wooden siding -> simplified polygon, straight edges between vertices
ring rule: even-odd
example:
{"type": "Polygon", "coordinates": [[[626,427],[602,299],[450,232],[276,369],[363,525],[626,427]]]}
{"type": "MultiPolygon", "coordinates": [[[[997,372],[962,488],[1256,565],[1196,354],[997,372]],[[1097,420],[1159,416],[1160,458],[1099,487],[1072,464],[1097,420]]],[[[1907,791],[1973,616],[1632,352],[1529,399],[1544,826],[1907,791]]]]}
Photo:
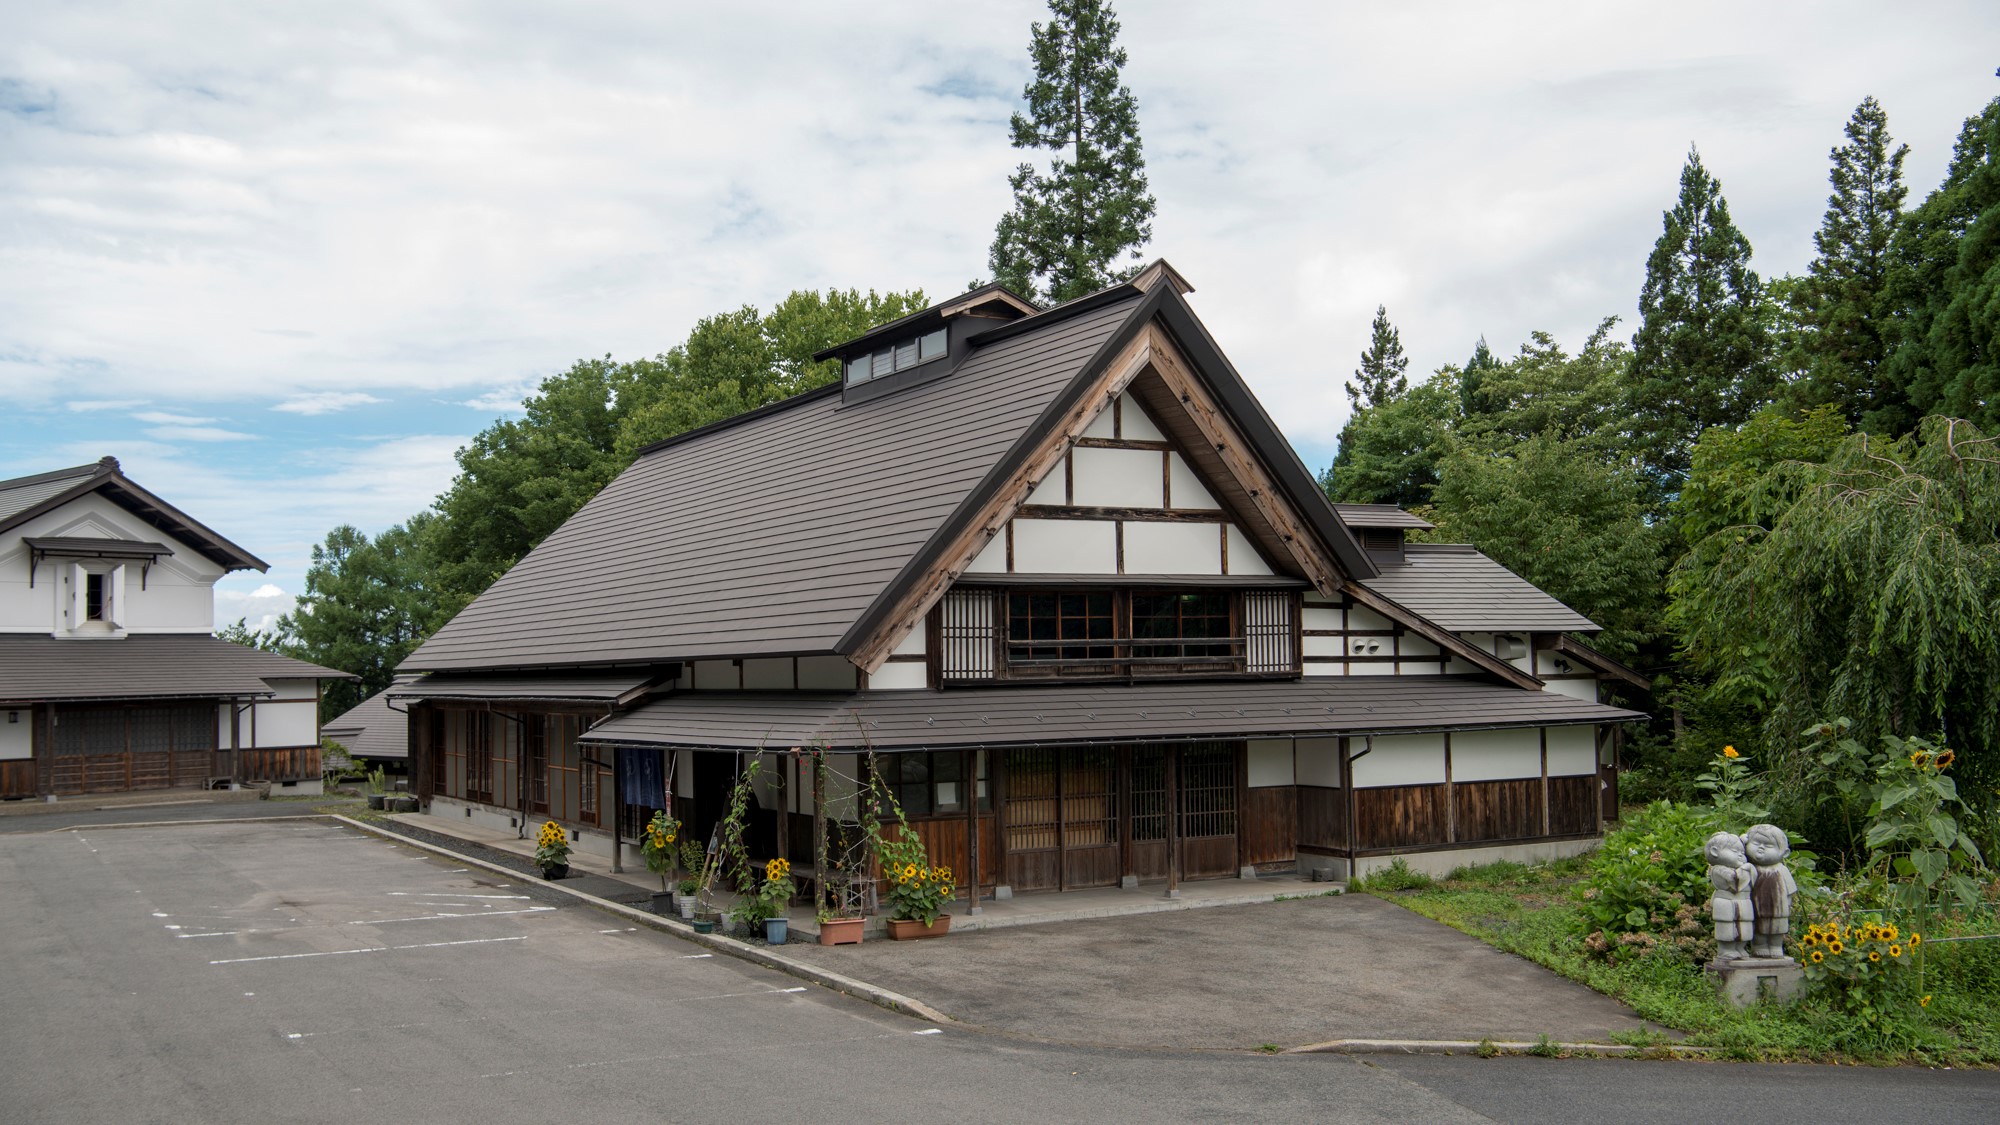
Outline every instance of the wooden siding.
{"type": "Polygon", "coordinates": [[[184,751],[180,752],[122,753],[99,755],[75,755],[52,759],[49,764],[49,792],[61,795],[204,786],[209,781],[214,756],[208,751],[184,751]]]}
{"type": "MultiPolygon", "coordinates": [[[[931,863],[952,868],[958,886],[966,885],[967,819],[962,814],[937,817],[911,820],[910,825],[925,844],[931,863]]],[[[1000,850],[997,818],[991,812],[980,815],[979,860],[981,886],[990,887],[1000,883],[1000,850]]],[[[793,821],[805,824],[806,854],[810,854],[810,816],[794,816],[793,821]]],[[[796,826],[792,834],[795,841],[800,837],[796,826]]]]}
{"type": "Polygon", "coordinates": [[[318,780],[321,776],[321,747],[316,746],[273,749],[247,749],[239,751],[236,779],[244,783],[318,780]]]}
{"type": "Polygon", "coordinates": [[[1439,784],[1360,789],[1355,791],[1356,846],[1362,850],[1438,844],[1448,841],[1449,824],[1446,786],[1439,784]]]}
{"type": "Polygon", "coordinates": [[[1242,829],[1242,853],[1239,863],[1246,865],[1278,863],[1294,859],[1299,838],[1300,791],[1294,786],[1247,788],[1240,818],[1242,829]]]}
{"type": "Polygon", "coordinates": [[[1597,831],[1599,778],[1595,774],[1564,777],[1556,777],[1548,779],[1549,797],[1549,836],[1589,835],[1597,831]]]}
{"type": "Polygon", "coordinates": [[[1456,843],[1468,843],[1527,839],[1542,835],[1541,778],[1454,783],[1452,787],[1455,806],[1456,843]]]}
{"type": "Polygon", "coordinates": [[[1314,786],[1298,786],[1297,841],[1301,847],[1345,852],[1349,845],[1347,822],[1347,797],[1344,789],[1314,786]]]}
{"type": "Polygon", "coordinates": [[[16,798],[36,795],[38,787],[38,771],[36,762],[30,759],[0,760],[0,798],[16,798]]]}

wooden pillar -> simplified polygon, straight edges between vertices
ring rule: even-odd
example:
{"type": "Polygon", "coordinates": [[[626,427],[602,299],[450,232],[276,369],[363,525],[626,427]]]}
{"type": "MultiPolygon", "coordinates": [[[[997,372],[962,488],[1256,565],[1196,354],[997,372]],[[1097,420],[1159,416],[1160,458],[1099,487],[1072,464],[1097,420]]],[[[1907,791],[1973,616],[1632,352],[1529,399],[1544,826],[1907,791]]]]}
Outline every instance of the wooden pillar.
{"type": "Polygon", "coordinates": [[[828,905],[827,897],[828,879],[826,848],[825,791],[824,763],[822,753],[815,752],[811,759],[812,779],[815,898],[814,906],[815,912],[828,905]]]}
{"type": "Polygon", "coordinates": [[[1061,747],[1052,751],[1053,758],[1058,864],[1058,892],[1067,890],[1067,849],[1065,781],[1061,747]]]}
{"type": "Polygon", "coordinates": [[[1443,734],[1444,744],[1444,791],[1447,808],[1447,842],[1458,842],[1458,833],[1452,755],[1452,734],[1448,731],[1443,734]]]}
{"type": "Polygon", "coordinates": [[[1181,863],[1179,840],[1180,816],[1177,769],[1180,750],[1179,745],[1169,745],[1164,749],[1165,767],[1165,796],[1167,855],[1167,898],[1179,898],[1179,882],[1181,863]]]}
{"type": "Polygon", "coordinates": [[[964,750],[962,754],[961,772],[967,816],[967,835],[965,875],[967,882],[968,914],[982,913],[980,892],[979,849],[978,781],[976,771],[978,750],[964,750]]]}
{"type": "MultiPolygon", "coordinates": [[[[610,872],[614,874],[623,873],[622,857],[623,853],[623,825],[622,772],[620,763],[624,753],[619,749],[613,746],[611,775],[613,788],[612,819],[613,853],[610,872]]],[[[526,759],[526,737],[524,728],[517,732],[518,741],[516,751],[516,759],[526,759]]]]}
{"type": "Polygon", "coordinates": [[[1548,764],[1547,727],[1538,728],[1540,747],[1541,801],[1541,834],[1545,837],[1551,834],[1550,790],[1548,764]]]}
{"type": "Polygon", "coordinates": [[[1132,746],[1122,745],[1117,748],[1117,795],[1121,885],[1126,879],[1137,883],[1132,848],[1132,825],[1136,803],[1133,799],[1131,766],[1132,746]]]}
{"type": "Polygon", "coordinates": [[[798,756],[797,747],[781,755],[777,790],[778,804],[776,820],[776,844],[773,856],[790,860],[789,845],[789,813],[795,787],[794,778],[798,756]]]}

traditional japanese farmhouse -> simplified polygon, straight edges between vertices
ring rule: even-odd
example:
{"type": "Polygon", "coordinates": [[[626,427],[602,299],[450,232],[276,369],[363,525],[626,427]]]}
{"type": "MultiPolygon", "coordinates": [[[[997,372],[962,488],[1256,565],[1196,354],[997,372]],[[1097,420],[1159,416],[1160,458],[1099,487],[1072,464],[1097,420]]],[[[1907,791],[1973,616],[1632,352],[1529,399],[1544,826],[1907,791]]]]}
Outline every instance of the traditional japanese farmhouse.
{"type": "Polygon", "coordinates": [[[869,755],[936,859],[1001,894],[1324,868],[1341,875],[1404,855],[1430,868],[1496,856],[1553,856],[1587,847],[1613,809],[1619,724],[1642,716],[1598,701],[1602,680],[1638,678],[1588,647],[1591,622],[1470,548],[1404,542],[1424,522],[1394,508],[1332,506],[1184,299],[1188,284],[1162,261],[1128,283],[1046,310],[988,285],[823,352],[843,365],[841,382],[657,444],[404,663],[424,678],[389,692],[408,701],[412,772],[432,814],[516,829],[545,814],[573,827],[585,847],[606,852],[664,804],[705,839],[746,756],[765,760],[749,837],[753,852],[810,862],[814,775],[846,818],[869,755]]]}
{"type": "Polygon", "coordinates": [[[213,586],[224,574],[267,565],[128,478],[115,459],[0,482],[0,799],[180,787],[226,786],[266,782],[296,792],[317,792],[321,784],[318,708],[321,683],[347,674],[223,641],[214,636],[213,586]]]}

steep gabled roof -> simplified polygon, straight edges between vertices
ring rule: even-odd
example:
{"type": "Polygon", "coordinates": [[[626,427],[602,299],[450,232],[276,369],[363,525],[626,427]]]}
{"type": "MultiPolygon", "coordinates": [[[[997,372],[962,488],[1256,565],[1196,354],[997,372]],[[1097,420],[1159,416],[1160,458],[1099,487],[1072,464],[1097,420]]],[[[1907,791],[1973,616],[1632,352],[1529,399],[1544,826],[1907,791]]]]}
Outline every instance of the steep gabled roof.
{"type": "Polygon", "coordinates": [[[0,532],[4,532],[92,492],[99,493],[150,525],[168,533],[227,570],[268,570],[266,563],[124,476],[116,458],[106,457],[93,464],[0,481],[0,532]]]}
{"type": "Polygon", "coordinates": [[[1144,298],[1135,291],[1065,316],[1047,312],[1018,322],[1025,330],[971,352],[948,377],[863,403],[843,404],[835,386],[654,446],[403,663],[404,670],[574,666],[731,656],[827,653],[1060,394],[1124,331],[1144,298]]]}
{"type": "Polygon", "coordinates": [[[353,675],[201,634],[136,634],[117,639],[69,639],[40,634],[0,634],[0,699],[13,702],[106,699],[256,697],[274,694],[267,681],[274,679],[355,679],[353,675]]]}
{"type": "MultiPolygon", "coordinates": [[[[392,707],[389,689],[369,697],[339,716],[321,725],[322,737],[341,743],[353,757],[373,759],[406,759],[408,755],[408,718],[405,710],[392,707]]],[[[400,686],[416,678],[416,676],[395,676],[393,686],[400,686]]]]}
{"type": "Polygon", "coordinates": [[[1405,563],[1384,565],[1380,575],[1362,584],[1452,632],[1508,630],[1556,632],[1563,631],[1598,632],[1599,626],[1467,544],[1410,544],[1405,549],[1405,563]]]}

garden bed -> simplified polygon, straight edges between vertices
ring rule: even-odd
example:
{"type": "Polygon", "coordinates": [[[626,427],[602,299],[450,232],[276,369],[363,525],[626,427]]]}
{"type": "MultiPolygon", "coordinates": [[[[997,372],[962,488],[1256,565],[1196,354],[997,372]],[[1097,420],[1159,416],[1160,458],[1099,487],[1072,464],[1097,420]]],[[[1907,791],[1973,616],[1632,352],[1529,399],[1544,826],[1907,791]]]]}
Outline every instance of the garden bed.
{"type": "MultiPolygon", "coordinates": [[[[1722,1003],[1698,964],[1668,942],[1648,952],[1611,960],[1592,952],[1586,940],[1590,928],[1579,904],[1588,862],[1587,857],[1533,867],[1512,863],[1460,869],[1428,886],[1421,877],[1377,879],[1362,889],[1617,998],[1647,1020],[1686,1033],[1685,1044],[1717,1047],[1724,1056],[1740,1059],[2000,1067],[2000,941],[1943,941],[1939,939],[1997,932],[1992,915],[1934,920],[1918,978],[1929,1004],[1910,1004],[1891,1021],[1890,1034],[1862,1026],[1812,996],[1789,1008],[1768,1005],[1739,1011],[1722,1003]]],[[[1648,1035],[1630,1033],[1613,1037],[1631,1045],[1649,1045],[1648,1035]]]]}

